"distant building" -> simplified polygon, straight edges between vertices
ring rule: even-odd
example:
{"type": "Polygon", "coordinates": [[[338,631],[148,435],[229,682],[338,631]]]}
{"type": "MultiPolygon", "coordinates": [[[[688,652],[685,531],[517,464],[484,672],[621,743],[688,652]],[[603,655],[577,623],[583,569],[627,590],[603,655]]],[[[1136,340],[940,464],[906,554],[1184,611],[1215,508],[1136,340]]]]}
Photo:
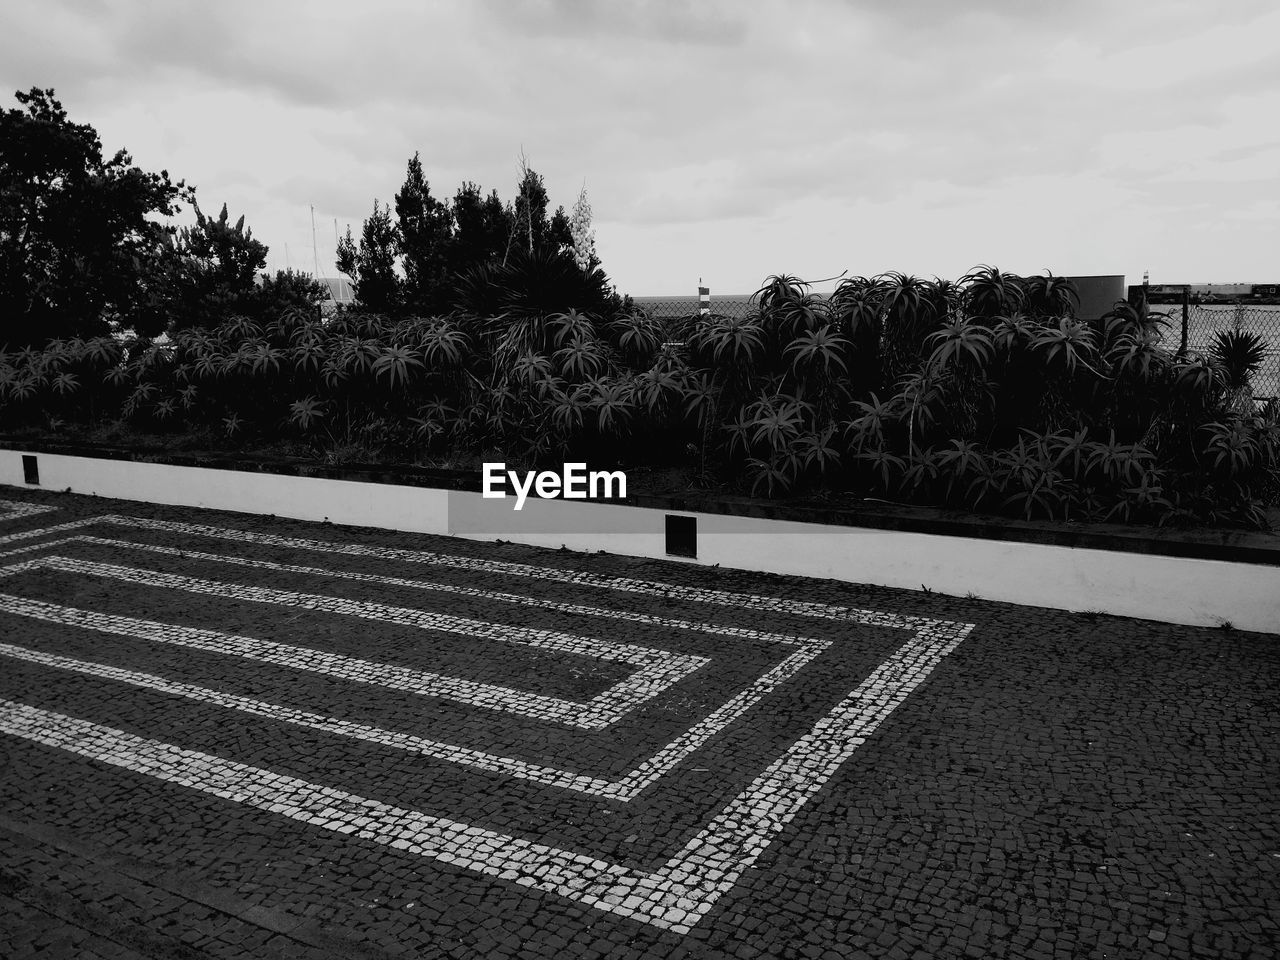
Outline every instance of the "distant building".
{"type": "Polygon", "coordinates": [[[1097,320],[1113,308],[1116,302],[1124,299],[1125,285],[1123,275],[1092,275],[1067,277],[1075,286],[1079,298],[1074,314],[1081,320],[1097,320]]]}
{"type": "Polygon", "coordinates": [[[320,302],[321,316],[330,316],[337,312],[338,306],[348,306],[354,303],[355,298],[353,288],[349,279],[345,277],[320,277],[319,282],[327,288],[328,296],[320,302]]]}
{"type": "MultiPolygon", "coordinates": [[[[1185,290],[1190,303],[1240,303],[1271,304],[1280,303],[1280,283],[1220,283],[1216,284],[1150,284],[1145,291],[1149,304],[1181,304],[1185,290]]],[[[1129,300],[1136,303],[1143,293],[1142,286],[1129,286],[1129,300]]]]}

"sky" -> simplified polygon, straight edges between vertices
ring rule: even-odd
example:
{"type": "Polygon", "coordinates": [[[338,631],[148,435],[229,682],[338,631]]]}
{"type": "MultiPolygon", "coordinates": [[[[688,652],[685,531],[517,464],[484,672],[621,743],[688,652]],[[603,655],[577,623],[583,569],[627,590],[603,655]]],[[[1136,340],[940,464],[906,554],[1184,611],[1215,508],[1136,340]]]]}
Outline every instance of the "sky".
{"type": "Polygon", "coordinates": [[[359,232],[375,201],[391,202],[416,150],[434,196],[450,198],[464,180],[513,198],[522,154],[546,182],[552,205],[570,209],[585,184],[602,267],[623,294],[694,295],[700,278],[715,293],[751,293],[771,274],[791,274],[830,291],[835,276],[899,272],[956,279],[980,263],[1023,274],[1125,275],[1128,283],[1218,283],[1280,281],[1280,7],[1270,0],[1028,2],[1024,0],[736,0],[425,0],[421,2],[240,2],[5,0],[0,43],[0,91],[4,110],[18,106],[12,91],[53,87],[73,122],[93,124],[108,154],[125,147],[139,166],[194,183],[202,210],[216,213],[225,202],[270,249],[268,264],[335,276],[335,230],[359,232]]]}

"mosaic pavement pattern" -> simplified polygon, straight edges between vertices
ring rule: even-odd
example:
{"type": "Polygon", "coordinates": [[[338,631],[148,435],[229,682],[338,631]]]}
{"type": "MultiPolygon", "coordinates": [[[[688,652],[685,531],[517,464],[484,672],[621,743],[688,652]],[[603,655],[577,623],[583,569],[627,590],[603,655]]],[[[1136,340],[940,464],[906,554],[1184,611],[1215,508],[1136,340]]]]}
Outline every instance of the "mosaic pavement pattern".
{"type": "Polygon", "coordinates": [[[0,955],[25,956],[871,956],[1270,956],[1277,942],[1280,867],[1275,740],[1280,637],[1210,631],[699,567],[405,535],[17,491],[0,504],[0,865],[0,955]]]}

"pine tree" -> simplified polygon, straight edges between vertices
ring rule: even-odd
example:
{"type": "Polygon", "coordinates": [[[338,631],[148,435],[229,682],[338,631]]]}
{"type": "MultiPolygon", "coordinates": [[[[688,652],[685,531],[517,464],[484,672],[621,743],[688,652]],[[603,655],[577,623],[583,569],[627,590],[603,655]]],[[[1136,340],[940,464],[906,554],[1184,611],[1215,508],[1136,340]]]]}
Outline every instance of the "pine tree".
{"type": "Polygon", "coordinates": [[[450,247],[454,238],[454,216],[449,207],[432,196],[423,172],[419,154],[415,154],[409,162],[405,181],[394,200],[398,224],[398,250],[403,257],[405,276],[403,292],[405,305],[409,310],[431,315],[445,312],[448,300],[450,247]]]}
{"type": "Polygon", "coordinates": [[[467,181],[459,188],[452,202],[452,213],[455,226],[449,261],[451,274],[455,277],[477,265],[496,263],[502,259],[512,228],[510,214],[494,190],[485,198],[477,184],[467,181]]]}
{"type": "Polygon", "coordinates": [[[566,214],[563,204],[557,208],[549,223],[547,238],[547,242],[551,249],[561,252],[573,252],[573,238],[570,217],[566,214]]]}
{"type": "Polygon", "coordinates": [[[338,257],[336,264],[338,270],[350,278],[357,303],[366,310],[381,313],[393,313],[399,311],[402,301],[401,281],[395,271],[397,250],[399,245],[398,231],[392,222],[390,207],[382,207],[375,199],[373,214],[364,222],[359,248],[355,243],[349,226],[338,246],[338,257]]]}

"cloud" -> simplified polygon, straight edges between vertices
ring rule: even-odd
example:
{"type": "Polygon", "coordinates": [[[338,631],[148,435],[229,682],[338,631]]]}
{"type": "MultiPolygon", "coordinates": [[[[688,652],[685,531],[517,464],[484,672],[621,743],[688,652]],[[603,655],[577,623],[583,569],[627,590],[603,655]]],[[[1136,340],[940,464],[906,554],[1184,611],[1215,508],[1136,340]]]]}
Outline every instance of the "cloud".
{"type": "MultiPolygon", "coordinates": [[[[585,178],[597,220],[598,242],[611,275],[650,289],[691,262],[742,275],[729,285],[746,287],[790,257],[795,273],[849,260],[928,273],[1034,247],[1089,262],[1086,272],[1114,272],[1104,261],[1140,255],[1154,267],[1162,248],[1189,262],[1218,205],[1236,209],[1265,184],[1278,159],[1269,118],[1280,112],[1280,62],[1273,50],[1280,22],[1274,3],[1245,0],[1211,11],[1196,2],[1021,4],[987,0],[677,2],[446,0],[425,4],[302,2],[183,4],[145,0],[97,3],[9,0],[0,47],[0,79],[10,90],[53,85],[75,121],[93,123],[109,152],[125,145],[140,165],[195,182],[206,205],[230,203],[276,251],[310,248],[309,204],[321,222],[359,225],[377,199],[391,200],[416,149],[435,195],[449,197],[464,179],[512,198],[522,148],[547,183],[552,205],[570,206],[585,178]]],[[[1259,262],[1274,237],[1261,219],[1233,219],[1237,242],[1202,247],[1203,261],[1259,262]]]]}
{"type": "Polygon", "coordinates": [[[482,5],[491,18],[493,27],[531,39],[603,40],[618,43],[657,43],[681,46],[739,46],[746,37],[748,8],[738,3],[685,0],[630,0],[626,3],[601,3],[594,0],[534,0],[514,4],[499,0],[484,0],[482,5]]]}

